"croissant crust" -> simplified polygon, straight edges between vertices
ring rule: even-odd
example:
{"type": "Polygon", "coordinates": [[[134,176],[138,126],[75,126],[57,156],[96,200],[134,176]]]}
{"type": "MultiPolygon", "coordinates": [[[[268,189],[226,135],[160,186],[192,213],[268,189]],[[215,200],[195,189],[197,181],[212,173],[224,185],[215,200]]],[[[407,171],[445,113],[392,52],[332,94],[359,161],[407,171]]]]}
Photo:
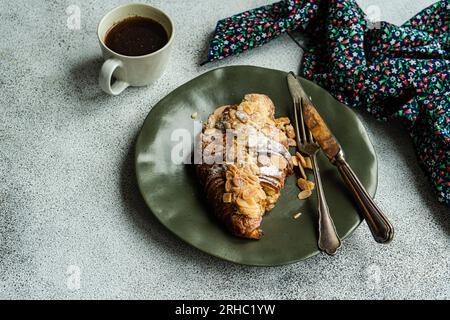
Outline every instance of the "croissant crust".
{"type": "Polygon", "coordinates": [[[201,152],[201,163],[196,165],[198,177],[205,190],[207,200],[214,210],[215,215],[221,223],[236,236],[253,239],[260,239],[263,233],[260,227],[263,216],[275,206],[285,182],[286,177],[293,172],[293,163],[288,149],[294,138],[293,131],[288,118],[274,119],[275,106],[267,95],[257,94],[247,94],[239,105],[229,105],[220,107],[210,116],[204,126],[200,136],[197,151],[201,152]]]}

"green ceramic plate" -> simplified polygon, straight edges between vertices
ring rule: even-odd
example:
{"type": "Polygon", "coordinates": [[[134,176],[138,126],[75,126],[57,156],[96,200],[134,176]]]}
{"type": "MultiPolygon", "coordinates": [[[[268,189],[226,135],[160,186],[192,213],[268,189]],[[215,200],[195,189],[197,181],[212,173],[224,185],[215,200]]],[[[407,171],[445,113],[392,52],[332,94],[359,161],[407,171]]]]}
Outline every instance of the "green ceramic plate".
{"type": "MultiPolygon", "coordinates": [[[[241,264],[265,266],[283,265],[305,259],[318,253],[316,229],[316,199],[315,194],[306,201],[298,201],[297,196],[299,191],[295,184],[295,176],[289,177],[276,206],[263,220],[262,228],[266,234],[259,241],[240,239],[229,234],[216,220],[204,200],[203,193],[196,179],[193,165],[174,164],[171,160],[172,147],[180,143],[176,140],[172,141],[171,136],[175,129],[186,129],[194,136],[194,122],[191,118],[193,111],[198,113],[197,120],[206,120],[209,114],[218,106],[240,102],[246,93],[260,93],[268,95],[275,103],[277,117],[284,116],[292,117],[292,103],[286,81],[286,72],[250,66],[231,66],[210,71],[181,86],[159,102],[151,111],[144,123],[136,145],[136,170],[139,187],[148,206],[161,223],[183,240],[202,251],[223,259],[241,264]],[[299,212],[303,214],[296,220],[292,217],[299,212]]],[[[371,195],[375,194],[377,183],[377,162],[373,147],[363,126],[352,111],[332,98],[326,91],[309,81],[301,80],[304,87],[342,145],[348,161],[371,195]]],[[[359,225],[362,219],[356,210],[336,170],[323,155],[318,155],[326,197],[339,235],[344,239],[359,225]]]]}

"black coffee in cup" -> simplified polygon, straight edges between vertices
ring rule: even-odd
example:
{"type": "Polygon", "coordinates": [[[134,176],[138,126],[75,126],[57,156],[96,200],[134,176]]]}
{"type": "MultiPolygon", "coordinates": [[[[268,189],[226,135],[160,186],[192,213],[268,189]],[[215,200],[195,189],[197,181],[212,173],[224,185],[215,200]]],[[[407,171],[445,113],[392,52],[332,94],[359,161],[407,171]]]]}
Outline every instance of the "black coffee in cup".
{"type": "Polygon", "coordinates": [[[106,33],[105,44],[108,48],[117,53],[128,56],[140,56],[149,54],[157,51],[164,47],[168,42],[169,38],[167,32],[161,24],[149,18],[136,16],[125,19],[116,24],[106,33]]]}

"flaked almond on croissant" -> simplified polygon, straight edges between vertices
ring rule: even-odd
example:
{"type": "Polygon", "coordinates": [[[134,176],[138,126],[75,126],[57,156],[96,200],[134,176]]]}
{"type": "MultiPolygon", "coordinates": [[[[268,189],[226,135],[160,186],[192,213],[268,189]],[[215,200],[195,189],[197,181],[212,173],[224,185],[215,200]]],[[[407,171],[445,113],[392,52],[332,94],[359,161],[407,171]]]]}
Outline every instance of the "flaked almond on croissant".
{"type": "Polygon", "coordinates": [[[275,106],[267,95],[257,94],[247,94],[239,105],[229,105],[218,108],[214,113],[210,115],[203,129],[198,146],[201,150],[202,163],[197,165],[197,173],[206,193],[207,200],[213,208],[216,216],[234,235],[252,239],[260,239],[263,233],[260,227],[263,216],[275,206],[287,176],[293,172],[293,163],[288,149],[290,145],[295,144],[293,130],[288,118],[274,119],[275,106]]]}

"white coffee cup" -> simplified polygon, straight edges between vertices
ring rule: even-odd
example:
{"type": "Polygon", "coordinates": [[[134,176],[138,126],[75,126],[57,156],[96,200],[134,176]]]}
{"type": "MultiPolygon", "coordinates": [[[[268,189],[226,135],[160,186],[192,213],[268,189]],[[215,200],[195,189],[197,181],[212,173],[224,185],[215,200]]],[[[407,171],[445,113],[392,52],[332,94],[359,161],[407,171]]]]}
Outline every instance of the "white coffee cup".
{"type": "Polygon", "coordinates": [[[100,87],[107,93],[111,95],[117,95],[124,91],[128,86],[145,86],[152,83],[161,77],[167,65],[170,55],[174,31],[174,26],[169,16],[157,8],[144,4],[126,4],[113,9],[102,18],[98,26],[98,37],[105,61],[100,71],[99,80],[100,87]],[[108,48],[105,43],[105,39],[109,30],[118,23],[130,17],[138,16],[152,19],[162,25],[168,36],[168,42],[160,49],[152,53],[140,56],[128,56],[117,53],[108,48]],[[112,84],[113,77],[116,79],[112,84]]]}

